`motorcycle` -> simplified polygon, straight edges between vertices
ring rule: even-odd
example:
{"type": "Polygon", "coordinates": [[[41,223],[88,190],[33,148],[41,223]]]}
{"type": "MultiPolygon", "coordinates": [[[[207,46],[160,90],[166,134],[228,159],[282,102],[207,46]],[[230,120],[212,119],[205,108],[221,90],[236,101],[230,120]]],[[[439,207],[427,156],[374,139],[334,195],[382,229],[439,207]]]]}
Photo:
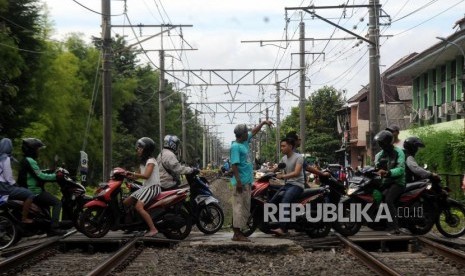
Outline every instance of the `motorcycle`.
{"type": "MultiPolygon", "coordinates": [[[[141,187],[126,177],[127,173],[124,169],[120,168],[113,169],[111,179],[106,183],[102,183],[93,200],[84,205],[84,210],[80,215],[78,220],[79,226],[78,230],[88,237],[93,238],[100,238],[104,236],[111,230],[122,230],[130,232],[135,231],[143,231],[147,229],[147,225],[134,208],[123,206],[123,200],[127,195],[123,193],[123,182],[131,192],[141,187]]],[[[192,227],[192,223],[189,212],[185,209],[184,205],[189,192],[187,188],[162,192],[148,202],[144,208],[150,215],[157,229],[169,239],[183,240],[190,234],[192,227]]]]}
{"type": "Polygon", "coordinates": [[[450,238],[457,238],[463,236],[465,233],[465,206],[461,203],[456,200],[449,197],[450,188],[446,187],[441,187],[440,182],[432,181],[433,190],[436,194],[437,203],[439,207],[439,213],[435,224],[438,231],[444,236],[450,238]]]}
{"type": "MultiPolygon", "coordinates": [[[[6,248],[16,243],[23,237],[29,237],[35,235],[47,234],[51,235],[50,231],[51,219],[49,207],[42,207],[35,203],[32,204],[28,214],[32,218],[34,222],[30,224],[25,224],[21,223],[23,201],[17,200],[8,200],[8,195],[2,195],[0,202],[0,249],[6,248]]],[[[86,188],[79,183],[74,181],[69,175],[69,172],[63,168],[58,168],[55,173],[59,176],[56,181],[59,185],[62,196],[62,220],[60,223],[60,229],[70,229],[73,225],[77,226],[77,220],[80,212],[85,203],[92,199],[86,195],[86,188]]]]}
{"type": "Polygon", "coordinates": [[[193,218],[199,230],[205,234],[214,234],[222,228],[224,221],[224,212],[219,204],[219,200],[214,197],[209,187],[209,184],[206,178],[200,177],[196,174],[189,174],[185,175],[190,187],[190,193],[188,202],[186,202],[186,206],[193,218]]]}
{"type": "MultiPolygon", "coordinates": [[[[185,203],[185,206],[194,220],[199,230],[205,234],[214,234],[222,228],[224,221],[224,214],[223,210],[219,204],[219,200],[214,197],[212,191],[210,190],[208,181],[206,178],[198,176],[198,170],[195,170],[195,172],[190,174],[186,174],[186,178],[189,185],[189,196],[185,203]]],[[[171,189],[163,189],[167,191],[171,189]]]]}
{"type": "MultiPolygon", "coordinates": [[[[264,204],[269,202],[275,196],[281,196],[281,185],[271,185],[269,181],[277,175],[274,173],[267,173],[255,181],[252,186],[251,214],[248,220],[246,229],[240,229],[245,236],[250,236],[258,227],[263,233],[271,234],[271,229],[279,227],[277,223],[264,222],[264,204]]],[[[325,177],[320,188],[314,188],[304,189],[303,193],[293,203],[299,203],[303,205],[310,204],[312,213],[315,212],[314,207],[319,204],[332,203],[337,204],[344,191],[344,185],[338,181],[333,177],[325,177]]],[[[309,222],[304,214],[297,217],[295,222],[289,223],[288,228],[300,232],[304,232],[312,238],[319,238],[327,236],[331,229],[332,223],[324,222],[321,220],[317,222],[309,222]]],[[[280,164],[280,168],[284,167],[280,164]]]]}
{"type": "MultiPolygon", "coordinates": [[[[333,227],[336,231],[345,236],[350,236],[356,234],[364,223],[369,227],[376,230],[385,230],[387,226],[385,219],[376,221],[376,216],[379,210],[379,204],[373,204],[377,202],[376,198],[382,196],[379,191],[381,184],[381,178],[373,167],[366,167],[349,179],[349,185],[346,196],[341,199],[341,203],[343,209],[342,214],[347,218],[354,217],[350,213],[354,211],[350,208],[351,204],[361,204],[363,209],[367,204],[371,204],[367,212],[371,220],[340,222],[336,222],[333,227]]],[[[396,203],[397,210],[397,214],[390,214],[398,216],[399,227],[407,228],[413,235],[422,235],[428,233],[434,225],[438,215],[437,196],[433,189],[432,183],[428,180],[424,180],[407,184],[405,189],[396,203]]]]}

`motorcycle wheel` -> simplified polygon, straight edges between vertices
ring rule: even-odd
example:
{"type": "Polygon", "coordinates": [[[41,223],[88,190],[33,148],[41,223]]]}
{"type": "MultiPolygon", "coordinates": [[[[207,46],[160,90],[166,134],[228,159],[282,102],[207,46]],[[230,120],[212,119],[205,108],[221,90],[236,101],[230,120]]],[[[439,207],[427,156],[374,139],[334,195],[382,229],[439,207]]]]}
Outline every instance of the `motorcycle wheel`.
{"type": "Polygon", "coordinates": [[[11,219],[6,216],[2,215],[0,215],[0,250],[2,250],[11,246],[18,242],[20,238],[20,235],[18,230],[11,219]]]}
{"type": "Polygon", "coordinates": [[[258,219],[252,215],[254,213],[252,212],[247,221],[246,227],[241,229],[241,231],[245,237],[248,237],[253,234],[258,227],[258,219]]]}
{"type": "MultiPolygon", "coordinates": [[[[338,221],[334,222],[332,226],[334,230],[344,236],[351,236],[357,234],[360,229],[363,223],[359,222],[336,222],[338,221]]],[[[344,217],[351,217],[350,212],[350,202],[348,202],[343,204],[344,212],[343,210],[344,217]]]]}
{"type": "Polygon", "coordinates": [[[205,234],[209,235],[215,233],[222,228],[224,221],[224,214],[222,208],[216,203],[211,203],[207,205],[202,207],[199,212],[198,216],[198,220],[196,224],[199,230],[205,234]]]}
{"type": "Polygon", "coordinates": [[[185,221],[185,225],[180,228],[176,229],[170,229],[166,231],[162,232],[168,239],[181,240],[185,239],[190,233],[192,229],[192,222],[190,214],[184,209],[181,209],[179,213],[176,215],[180,215],[183,219],[185,221]]]}
{"type": "Polygon", "coordinates": [[[326,223],[318,223],[316,226],[308,230],[306,230],[307,235],[312,238],[322,238],[328,236],[329,232],[330,232],[331,228],[330,224],[326,223]]]}
{"type": "Polygon", "coordinates": [[[461,205],[455,204],[450,206],[450,208],[442,210],[438,217],[438,219],[436,222],[436,227],[439,232],[444,236],[450,238],[457,238],[465,234],[465,208],[461,205]]]}
{"type": "Polygon", "coordinates": [[[80,214],[78,221],[78,225],[79,225],[77,230],[81,232],[86,236],[90,238],[100,238],[104,236],[109,232],[111,225],[111,220],[106,211],[106,209],[98,206],[94,206],[86,209],[80,214]]]}
{"type": "Polygon", "coordinates": [[[422,235],[426,234],[431,230],[435,223],[435,220],[434,211],[426,209],[430,206],[427,206],[423,205],[425,212],[423,215],[423,219],[419,221],[420,220],[415,220],[415,223],[411,223],[407,225],[407,229],[414,235],[422,235]]]}

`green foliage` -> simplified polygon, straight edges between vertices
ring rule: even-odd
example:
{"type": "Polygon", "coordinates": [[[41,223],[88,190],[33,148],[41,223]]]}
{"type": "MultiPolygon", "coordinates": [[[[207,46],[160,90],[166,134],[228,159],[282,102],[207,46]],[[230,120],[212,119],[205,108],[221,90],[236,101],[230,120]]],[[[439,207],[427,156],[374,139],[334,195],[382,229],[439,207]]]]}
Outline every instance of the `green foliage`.
{"type": "MultiPolygon", "coordinates": [[[[79,164],[80,150],[87,152],[89,159],[88,181],[90,185],[98,183],[102,177],[102,139],[101,54],[99,50],[100,39],[94,39],[93,44],[87,44],[80,34],[71,34],[62,42],[51,42],[48,37],[52,30],[44,9],[38,0],[0,0],[0,20],[2,28],[0,32],[0,76],[0,106],[3,112],[0,116],[0,134],[14,140],[14,156],[21,157],[21,139],[27,137],[38,137],[48,146],[40,152],[39,163],[41,168],[51,168],[64,165],[75,177],[79,164]]],[[[159,123],[158,100],[159,73],[150,66],[140,64],[135,50],[125,41],[123,36],[116,35],[112,43],[113,64],[112,73],[112,166],[119,166],[134,170],[138,167],[134,146],[137,139],[144,136],[150,137],[156,141],[158,150],[159,123]]],[[[170,97],[166,102],[166,132],[181,136],[181,94],[168,85],[165,94],[170,97]]],[[[203,130],[194,117],[192,110],[188,109],[186,115],[188,121],[188,137],[201,137],[203,130]]],[[[201,155],[202,139],[189,139],[186,143],[188,151],[188,157],[192,159],[201,155]]]]}
{"type": "MultiPolygon", "coordinates": [[[[341,147],[340,142],[340,135],[337,131],[337,126],[336,111],[342,107],[343,103],[342,94],[333,87],[323,87],[312,94],[306,103],[306,141],[302,152],[309,153],[313,156],[324,162],[335,162],[335,151],[341,147]]],[[[300,111],[298,107],[293,107],[290,115],[285,118],[282,123],[281,132],[283,136],[291,130],[299,132],[300,121],[299,116],[300,111]]]]}
{"type": "Polygon", "coordinates": [[[430,127],[426,127],[421,129],[419,127],[412,132],[421,139],[426,146],[417,153],[416,158],[419,164],[424,163],[428,164],[429,168],[433,171],[440,173],[456,173],[463,174],[465,171],[465,138],[462,132],[454,132],[443,130],[437,131],[430,127]]]}

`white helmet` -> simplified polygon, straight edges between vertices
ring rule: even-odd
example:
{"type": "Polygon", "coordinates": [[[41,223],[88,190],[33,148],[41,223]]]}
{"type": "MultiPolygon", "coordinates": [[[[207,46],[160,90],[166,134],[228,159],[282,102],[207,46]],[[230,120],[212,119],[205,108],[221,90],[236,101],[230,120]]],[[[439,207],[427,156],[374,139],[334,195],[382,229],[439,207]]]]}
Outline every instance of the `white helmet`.
{"type": "Polygon", "coordinates": [[[166,135],[164,138],[163,147],[169,149],[170,149],[174,152],[178,152],[177,151],[181,142],[177,136],[175,135],[166,135]]]}

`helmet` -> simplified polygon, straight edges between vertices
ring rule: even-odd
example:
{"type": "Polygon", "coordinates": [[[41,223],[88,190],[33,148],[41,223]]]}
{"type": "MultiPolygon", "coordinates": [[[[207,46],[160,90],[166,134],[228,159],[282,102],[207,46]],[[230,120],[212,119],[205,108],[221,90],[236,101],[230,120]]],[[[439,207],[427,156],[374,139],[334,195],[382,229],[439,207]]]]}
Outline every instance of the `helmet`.
{"type": "Polygon", "coordinates": [[[36,158],[37,156],[37,150],[45,146],[42,141],[36,138],[26,138],[22,140],[22,150],[25,156],[28,157],[36,158]]]}
{"type": "Polygon", "coordinates": [[[393,141],[393,136],[392,132],[386,130],[382,130],[382,131],[375,135],[374,140],[377,142],[381,149],[385,150],[385,149],[389,148],[390,144],[391,146],[393,141]]]}
{"type": "Polygon", "coordinates": [[[150,154],[148,155],[152,154],[155,149],[155,143],[151,138],[147,137],[143,137],[136,141],[136,148],[141,148],[143,149],[143,153],[150,154]]]}
{"type": "Polygon", "coordinates": [[[422,142],[420,138],[416,137],[408,137],[404,142],[403,146],[404,146],[405,151],[409,154],[413,156],[415,156],[416,153],[420,147],[425,147],[424,143],[422,142]]]}
{"type": "Polygon", "coordinates": [[[166,135],[164,138],[163,147],[169,149],[170,149],[174,152],[178,152],[177,151],[181,142],[177,136],[175,135],[166,135]]]}
{"type": "Polygon", "coordinates": [[[244,134],[248,132],[247,125],[245,124],[241,124],[237,125],[234,129],[234,131],[236,138],[243,136],[244,134]]]}

